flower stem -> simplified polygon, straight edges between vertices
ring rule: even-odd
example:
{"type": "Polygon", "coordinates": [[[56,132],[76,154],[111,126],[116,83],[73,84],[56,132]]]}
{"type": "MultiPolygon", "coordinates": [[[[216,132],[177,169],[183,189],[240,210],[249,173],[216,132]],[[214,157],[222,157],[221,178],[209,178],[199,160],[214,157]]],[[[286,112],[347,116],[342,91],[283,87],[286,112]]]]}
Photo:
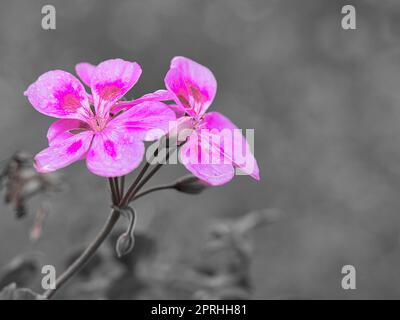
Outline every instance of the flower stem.
{"type": "MultiPolygon", "coordinates": [[[[62,287],[65,285],[68,280],[72,278],[75,274],[80,271],[96,252],[113,229],[121,214],[121,209],[127,206],[135,197],[135,196],[140,190],[162,166],[164,164],[161,163],[155,166],[147,176],[144,176],[150,166],[150,162],[147,162],[125,195],[123,197],[124,185],[125,182],[122,177],[120,186],[118,178],[109,178],[113,208],[106,222],[101,230],[95,238],[77,260],[71,265],[67,269],[56,281],[55,289],[49,289],[43,293],[43,298],[50,299],[62,287]]],[[[139,197],[151,192],[150,189],[138,195],[139,197]]],[[[169,150],[166,155],[165,161],[167,161],[169,157],[169,150]]],[[[153,157],[157,155],[158,151],[157,150],[153,157]]],[[[167,189],[165,185],[163,189],[167,189]]]]}
{"type": "Polygon", "coordinates": [[[116,205],[118,202],[118,197],[115,186],[114,182],[114,178],[108,178],[110,188],[111,192],[111,196],[113,205],[116,205]]]}
{"type": "Polygon", "coordinates": [[[132,200],[132,201],[136,200],[141,197],[153,192],[162,190],[173,189],[175,188],[175,184],[170,184],[172,185],[161,185],[153,187],[150,188],[140,193],[137,193],[132,200]]]}
{"type": "Polygon", "coordinates": [[[125,183],[125,176],[121,176],[120,179],[120,189],[119,187],[120,191],[119,189],[120,193],[120,200],[122,199],[124,195],[125,183]]]}
{"type": "Polygon", "coordinates": [[[79,258],[56,280],[56,285],[55,289],[50,289],[46,291],[43,295],[46,299],[50,299],[64,284],[80,270],[84,267],[84,266],[90,259],[101,245],[107,237],[120,217],[120,210],[113,209],[110,214],[107,220],[102,229],[98,234],[94,240],[87,248],[79,258]]]}
{"type": "MultiPolygon", "coordinates": [[[[141,189],[154,175],[163,165],[164,163],[160,162],[162,163],[158,163],[148,174],[148,175],[144,177],[141,181],[139,181],[136,187],[134,186],[130,186],[133,187],[130,193],[127,193],[126,198],[127,204],[128,204],[134,200],[136,195],[141,189]]],[[[170,150],[167,144],[167,149],[165,159],[164,158],[165,163],[167,163],[169,159],[170,155],[170,150]]],[[[146,163],[149,164],[149,162],[146,163]]]]}
{"type": "Polygon", "coordinates": [[[132,194],[136,189],[137,185],[138,185],[148,169],[150,168],[151,163],[158,154],[158,149],[157,149],[150,160],[146,161],[146,163],[132,184],[129,188],[126,193],[122,198],[119,203],[119,206],[125,206],[129,204],[131,197],[132,199],[132,194]]]}
{"type": "Polygon", "coordinates": [[[121,199],[120,188],[119,182],[119,178],[118,177],[114,177],[113,180],[114,180],[115,192],[117,200],[116,204],[118,204],[121,199]]]}
{"type": "MultiPolygon", "coordinates": [[[[142,179],[132,191],[127,201],[128,204],[132,201],[134,200],[135,196],[140,190],[154,175],[163,165],[161,162],[160,164],[158,164],[151,170],[149,174],[142,179]]],[[[168,156],[167,154],[166,160],[168,160],[168,156]]]]}
{"type": "Polygon", "coordinates": [[[121,206],[125,205],[129,203],[130,195],[135,189],[137,185],[143,177],[150,166],[150,163],[148,162],[147,161],[145,165],[135,180],[127,191],[125,195],[121,200],[119,204],[121,206]]]}

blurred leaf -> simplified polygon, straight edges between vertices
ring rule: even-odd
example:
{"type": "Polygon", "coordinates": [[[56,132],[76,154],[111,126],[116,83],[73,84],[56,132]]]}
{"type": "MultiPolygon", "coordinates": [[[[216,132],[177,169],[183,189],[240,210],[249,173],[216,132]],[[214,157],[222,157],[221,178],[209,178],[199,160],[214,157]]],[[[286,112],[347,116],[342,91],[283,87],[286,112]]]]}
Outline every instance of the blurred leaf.
{"type": "Polygon", "coordinates": [[[0,300],[42,300],[45,298],[44,297],[38,294],[27,288],[17,288],[16,284],[12,283],[3,289],[0,293],[0,300]]]}
{"type": "Polygon", "coordinates": [[[16,257],[0,271],[0,289],[7,285],[11,283],[15,283],[19,286],[25,286],[31,283],[34,278],[39,272],[39,268],[37,259],[31,255],[21,255],[16,257]]]}

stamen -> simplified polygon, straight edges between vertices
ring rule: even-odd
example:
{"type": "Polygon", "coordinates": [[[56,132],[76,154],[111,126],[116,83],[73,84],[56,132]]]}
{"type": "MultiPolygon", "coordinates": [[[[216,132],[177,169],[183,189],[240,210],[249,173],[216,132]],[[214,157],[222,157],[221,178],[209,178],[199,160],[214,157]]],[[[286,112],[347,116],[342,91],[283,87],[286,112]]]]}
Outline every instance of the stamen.
{"type": "Polygon", "coordinates": [[[90,108],[94,116],[96,116],[96,111],[94,105],[90,105],[90,108]]]}

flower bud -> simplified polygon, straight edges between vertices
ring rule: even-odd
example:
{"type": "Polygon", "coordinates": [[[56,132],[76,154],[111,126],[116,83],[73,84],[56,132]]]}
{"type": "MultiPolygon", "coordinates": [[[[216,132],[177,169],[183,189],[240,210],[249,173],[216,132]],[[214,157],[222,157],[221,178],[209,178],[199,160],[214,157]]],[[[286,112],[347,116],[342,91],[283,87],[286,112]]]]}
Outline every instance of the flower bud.
{"type": "Polygon", "coordinates": [[[116,244],[116,249],[117,255],[120,259],[123,256],[127,254],[133,249],[134,245],[134,232],[136,220],[136,214],[135,210],[128,206],[127,206],[123,208],[119,208],[119,209],[128,219],[129,220],[127,230],[122,234],[119,237],[116,244]]]}
{"type": "Polygon", "coordinates": [[[133,249],[134,245],[134,236],[128,233],[124,233],[122,234],[121,234],[117,241],[116,246],[117,257],[118,256],[120,258],[125,255],[127,254],[133,249]]]}
{"type": "Polygon", "coordinates": [[[181,192],[189,194],[198,194],[208,187],[207,183],[192,175],[187,175],[177,180],[177,181],[174,186],[175,189],[181,192]]]}

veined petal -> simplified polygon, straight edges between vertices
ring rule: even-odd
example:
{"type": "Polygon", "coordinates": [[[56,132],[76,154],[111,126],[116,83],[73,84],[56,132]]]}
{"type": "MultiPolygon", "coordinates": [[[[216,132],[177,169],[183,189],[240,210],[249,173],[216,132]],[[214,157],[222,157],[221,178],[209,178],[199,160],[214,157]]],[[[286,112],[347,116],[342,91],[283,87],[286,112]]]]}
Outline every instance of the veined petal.
{"type": "Polygon", "coordinates": [[[108,177],[115,177],[127,174],[137,168],[142,160],[144,155],[144,143],[128,133],[130,131],[119,130],[115,128],[107,128],[104,130],[96,134],[94,138],[90,149],[87,155],[86,163],[89,170],[96,175],[108,177]]]}
{"type": "Polygon", "coordinates": [[[28,88],[24,94],[36,110],[46,115],[58,118],[75,118],[84,119],[90,110],[90,107],[88,97],[83,86],[79,80],[69,73],[61,70],[48,71],[42,75],[32,84],[28,88]]]}
{"type": "Polygon", "coordinates": [[[167,133],[170,125],[174,122],[176,118],[175,114],[168,106],[163,103],[154,101],[146,101],[131,108],[109,122],[108,127],[111,129],[115,128],[119,130],[123,130],[141,140],[151,141],[156,140],[167,133]]]}
{"type": "Polygon", "coordinates": [[[193,121],[192,117],[182,116],[172,123],[171,122],[168,134],[169,139],[173,142],[176,141],[176,143],[180,144],[183,142],[187,141],[187,139],[191,137],[194,132],[196,131],[193,125],[193,121]]]}
{"type": "Polygon", "coordinates": [[[83,62],[82,63],[78,63],[75,67],[75,70],[80,79],[88,86],[90,87],[91,83],[91,78],[96,66],[89,63],[83,62]]]}
{"type": "Polygon", "coordinates": [[[170,101],[174,100],[174,95],[168,91],[166,90],[158,90],[152,93],[146,94],[139,98],[131,101],[121,101],[116,104],[112,109],[112,112],[115,114],[122,110],[127,110],[134,106],[147,101],[170,101]]]}
{"type": "MultiPolygon", "coordinates": [[[[202,116],[211,104],[216,94],[217,86],[216,80],[212,72],[207,68],[185,57],[175,57],[171,62],[170,70],[168,72],[165,78],[165,84],[167,89],[175,95],[175,101],[187,109],[192,110],[193,115],[202,116]]],[[[188,111],[189,115],[192,112],[188,111]]]]}
{"type": "Polygon", "coordinates": [[[161,90],[154,91],[156,92],[146,94],[139,98],[134,100],[134,101],[137,104],[147,101],[170,101],[174,100],[174,95],[168,91],[166,90],[161,89],[161,90]]]}
{"type": "Polygon", "coordinates": [[[45,149],[35,156],[35,167],[38,171],[43,173],[55,171],[58,169],[65,167],[74,162],[83,158],[86,154],[90,146],[91,141],[94,133],[87,131],[80,133],[74,135],[60,142],[45,149]]]}
{"type": "Polygon", "coordinates": [[[186,111],[185,108],[180,105],[176,104],[175,104],[168,105],[168,107],[175,112],[176,118],[180,118],[185,116],[186,111]]]}
{"type": "Polygon", "coordinates": [[[222,161],[219,163],[215,164],[212,159],[221,155],[217,154],[212,154],[213,150],[209,149],[199,138],[195,132],[181,148],[180,153],[180,159],[183,165],[193,174],[200,179],[212,185],[222,185],[230,181],[234,177],[235,171],[233,165],[222,161]]]}
{"type": "MultiPolygon", "coordinates": [[[[235,166],[241,169],[241,171],[251,176],[257,180],[260,180],[259,169],[257,162],[245,137],[242,135],[241,130],[236,127],[228,118],[217,112],[211,112],[206,114],[204,121],[204,127],[214,132],[220,136],[219,142],[214,143],[214,148],[220,148],[221,151],[226,157],[231,159],[235,166]]],[[[218,139],[213,140],[218,142],[218,139]]]]}
{"type": "Polygon", "coordinates": [[[53,123],[49,128],[47,134],[48,141],[50,146],[56,145],[65,140],[73,136],[75,134],[70,132],[73,130],[85,130],[89,129],[88,125],[84,122],[76,119],[61,119],[53,123]]]}
{"type": "Polygon", "coordinates": [[[141,74],[141,67],[135,62],[131,62],[120,59],[111,59],[103,62],[98,65],[93,72],[91,78],[91,87],[95,109],[97,114],[104,116],[110,112],[110,109],[114,103],[126,94],[137,82],[141,74]]]}

